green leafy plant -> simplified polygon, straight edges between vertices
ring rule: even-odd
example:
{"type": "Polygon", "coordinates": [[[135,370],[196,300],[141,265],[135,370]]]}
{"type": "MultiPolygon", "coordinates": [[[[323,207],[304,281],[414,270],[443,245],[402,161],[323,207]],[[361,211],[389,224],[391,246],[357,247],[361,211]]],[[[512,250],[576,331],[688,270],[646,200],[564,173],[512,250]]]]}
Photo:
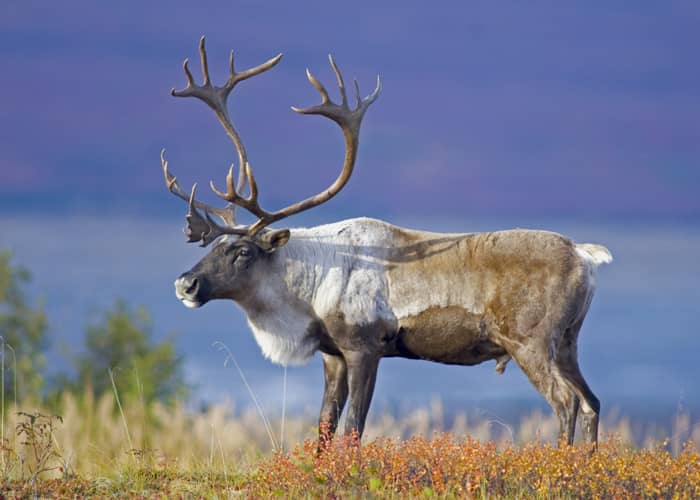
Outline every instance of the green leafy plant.
{"type": "Polygon", "coordinates": [[[117,301],[111,309],[104,312],[99,320],[87,326],[83,351],[71,359],[77,374],[73,377],[65,376],[54,384],[54,394],[57,395],[67,390],[81,395],[87,386],[96,397],[117,390],[123,404],[137,402],[147,409],[154,402],[169,404],[185,398],[189,389],[184,380],[183,360],[177,352],[172,338],[167,338],[159,342],[154,339],[152,323],[146,309],[142,307],[134,310],[123,301],[117,301]]]}
{"type": "Polygon", "coordinates": [[[31,275],[27,269],[12,263],[12,254],[8,251],[0,251],[0,339],[2,343],[2,384],[3,406],[10,398],[4,397],[12,393],[14,401],[35,398],[40,394],[44,384],[43,372],[46,363],[45,352],[48,346],[47,331],[48,324],[46,315],[41,305],[31,305],[26,297],[25,288],[31,279],[31,275]],[[12,363],[6,362],[5,356],[8,352],[12,354],[12,363]]]}

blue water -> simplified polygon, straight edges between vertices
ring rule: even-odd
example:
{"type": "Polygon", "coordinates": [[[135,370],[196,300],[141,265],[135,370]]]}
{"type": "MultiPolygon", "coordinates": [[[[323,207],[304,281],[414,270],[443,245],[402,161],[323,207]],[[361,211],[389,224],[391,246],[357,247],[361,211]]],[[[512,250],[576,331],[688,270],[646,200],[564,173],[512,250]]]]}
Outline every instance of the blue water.
{"type": "MultiPolygon", "coordinates": [[[[195,400],[202,402],[232,401],[247,407],[251,400],[234,368],[223,366],[225,356],[211,345],[216,341],[224,341],[234,354],[258,396],[269,412],[279,411],[282,399],[282,369],[264,360],[247,327],[242,313],[232,302],[211,303],[197,311],[184,308],[173,296],[173,279],[203,255],[204,250],[184,243],[179,220],[123,216],[95,217],[43,217],[33,216],[0,216],[1,235],[0,248],[12,248],[17,262],[32,270],[31,297],[44,302],[49,315],[51,346],[48,367],[53,373],[69,368],[64,352],[79,349],[87,322],[99,320],[100,313],[118,298],[146,307],[151,314],[157,339],[176,332],[178,346],[186,361],[186,376],[195,387],[195,400]]],[[[632,221],[614,223],[567,220],[516,221],[493,219],[393,221],[401,224],[448,231],[472,231],[517,226],[544,227],[565,233],[576,240],[603,243],[613,251],[615,262],[600,269],[598,290],[580,337],[579,347],[581,368],[605,409],[618,408],[641,420],[674,413],[680,404],[697,416],[700,412],[700,337],[697,326],[700,322],[700,224],[632,221]]],[[[544,401],[512,362],[504,375],[496,375],[493,361],[476,367],[452,367],[427,362],[391,359],[381,363],[373,407],[420,406],[439,396],[449,409],[505,412],[504,408],[543,407],[544,401]]],[[[322,389],[322,368],[318,355],[305,367],[288,369],[288,405],[292,411],[317,411],[322,389]]],[[[299,217],[299,225],[315,221],[299,217]]]]}

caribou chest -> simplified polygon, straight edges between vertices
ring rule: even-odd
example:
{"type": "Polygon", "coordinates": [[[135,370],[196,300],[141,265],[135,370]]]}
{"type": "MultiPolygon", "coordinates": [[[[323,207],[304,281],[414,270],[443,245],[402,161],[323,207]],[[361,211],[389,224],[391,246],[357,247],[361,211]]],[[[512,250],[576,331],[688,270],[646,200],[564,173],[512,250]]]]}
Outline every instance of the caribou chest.
{"type": "Polygon", "coordinates": [[[284,303],[279,303],[276,308],[261,314],[248,313],[248,322],[256,341],[260,347],[264,357],[275,363],[284,366],[305,364],[319,347],[319,339],[311,333],[310,329],[313,319],[306,314],[284,303]]]}

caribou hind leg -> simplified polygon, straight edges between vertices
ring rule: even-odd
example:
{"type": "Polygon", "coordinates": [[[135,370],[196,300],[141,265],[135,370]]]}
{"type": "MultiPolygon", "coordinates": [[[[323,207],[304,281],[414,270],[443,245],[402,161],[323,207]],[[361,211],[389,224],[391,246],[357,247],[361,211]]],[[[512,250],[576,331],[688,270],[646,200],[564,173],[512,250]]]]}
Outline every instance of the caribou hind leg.
{"type": "Polygon", "coordinates": [[[534,335],[530,338],[540,339],[524,345],[520,345],[509,351],[512,356],[534,386],[547,401],[553,410],[559,421],[559,443],[573,444],[577,416],[579,408],[579,397],[568,382],[567,378],[561,370],[552,354],[550,346],[544,345],[543,336],[534,335]]]}
{"type": "Polygon", "coordinates": [[[598,427],[600,408],[600,402],[588,386],[579,369],[577,361],[573,358],[569,363],[565,369],[562,369],[562,373],[577,395],[581,402],[580,409],[581,421],[583,437],[586,442],[595,444],[597,441],[598,427]]]}
{"type": "Polygon", "coordinates": [[[550,404],[559,421],[559,441],[568,444],[573,444],[577,417],[580,411],[584,441],[591,443],[596,443],[600,406],[599,401],[588,386],[579,369],[577,358],[577,336],[582,322],[579,322],[573,326],[564,330],[562,334],[542,335],[542,332],[532,332],[530,338],[534,340],[525,345],[515,346],[511,354],[531,382],[550,404]]]}
{"type": "Polygon", "coordinates": [[[600,408],[600,403],[598,399],[592,391],[581,373],[578,363],[577,354],[577,336],[581,326],[581,321],[566,331],[563,344],[558,353],[557,362],[560,372],[572,389],[577,395],[581,402],[581,420],[583,436],[584,440],[589,443],[596,443],[597,439],[600,408]]]}
{"type": "Polygon", "coordinates": [[[558,417],[560,427],[558,439],[559,443],[565,442],[568,445],[572,445],[574,441],[575,429],[580,403],[579,398],[567,383],[555,363],[551,368],[553,373],[553,382],[551,392],[550,403],[558,417]]]}

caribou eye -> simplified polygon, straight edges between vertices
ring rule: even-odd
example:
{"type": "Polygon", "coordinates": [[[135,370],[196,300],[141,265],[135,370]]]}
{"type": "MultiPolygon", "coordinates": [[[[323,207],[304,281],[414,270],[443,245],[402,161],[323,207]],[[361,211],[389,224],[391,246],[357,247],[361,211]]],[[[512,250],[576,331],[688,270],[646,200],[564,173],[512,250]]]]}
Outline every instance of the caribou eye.
{"type": "Polygon", "coordinates": [[[239,252],[238,256],[246,257],[250,256],[250,250],[247,248],[243,247],[239,252]]]}

